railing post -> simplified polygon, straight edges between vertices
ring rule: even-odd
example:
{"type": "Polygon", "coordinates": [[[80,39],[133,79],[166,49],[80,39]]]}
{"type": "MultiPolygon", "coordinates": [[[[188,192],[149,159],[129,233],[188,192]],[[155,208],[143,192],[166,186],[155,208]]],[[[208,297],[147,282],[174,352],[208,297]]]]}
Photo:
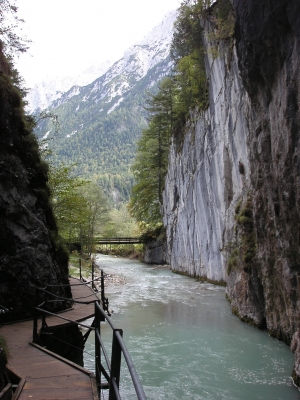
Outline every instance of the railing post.
{"type": "Polygon", "coordinates": [[[37,343],[38,339],[38,312],[36,308],[34,309],[34,313],[33,330],[33,343],[37,343]]]}
{"type": "Polygon", "coordinates": [[[79,258],[79,268],[80,272],[79,270],[80,274],[80,279],[82,282],[82,265],[81,261],[82,263],[81,258],[79,258]]]}
{"type": "MultiPolygon", "coordinates": [[[[42,330],[47,326],[46,321],[46,313],[43,313],[42,318],[42,328],[41,328],[42,330]]],[[[46,293],[44,297],[45,297],[44,304],[45,307],[47,307],[48,297],[49,299],[48,293],[46,293]]]]}
{"type": "Polygon", "coordinates": [[[94,270],[95,268],[94,261],[92,261],[92,286],[93,290],[96,290],[96,288],[94,284],[94,270]]]}
{"type": "Polygon", "coordinates": [[[99,333],[99,337],[101,335],[100,328],[100,322],[101,320],[97,306],[98,302],[95,302],[95,362],[96,382],[97,384],[99,397],[100,397],[101,385],[101,372],[100,368],[101,364],[101,349],[99,341],[98,342],[97,332],[99,333]]]}
{"type": "Polygon", "coordinates": [[[105,294],[104,279],[104,272],[101,268],[101,297],[102,307],[104,311],[108,311],[108,305],[109,303],[107,298],[105,298],[105,294]]]}
{"type": "Polygon", "coordinates": [[[116,332],[119,332],[122,337],[123,333],[122,329],[114,329],[113,332],[112,348],[111,361],[111,370],[109,386],[109,400],[117,400],[119,397],[116,396],[115,390],[115,386],[116,386],[119,391],[120,376],[121,362],[121,353],[122,351],[118,340],[116,336],[116,332]],[[115,385],[114,385],[113,380],[115,381],[115,385]]]}

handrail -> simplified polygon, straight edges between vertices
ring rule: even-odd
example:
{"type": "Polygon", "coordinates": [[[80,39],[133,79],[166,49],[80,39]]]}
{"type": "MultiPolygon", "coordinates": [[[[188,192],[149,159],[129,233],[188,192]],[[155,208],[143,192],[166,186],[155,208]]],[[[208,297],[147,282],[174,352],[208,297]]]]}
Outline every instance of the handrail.
{"type": "Polygon", "coordinates": [[[125,345],[122,337],[118,331],[116,331],[115,334],[120,346],[122,351],[129,370],[136,392],[138,396],[138,399],[141,399],[146,398],[137,373],[133,363],[133,361],[125,345]]]}
{"type": "Polygon", "coordinates": [[[101,362],[101,349],[103,353],[110,374],[104,374],[109,376],[109,400],[117,400],[121,399],[119,391],[121,360],[121,355],[123,354],[125,360],[133,383],[138,400],[146,400],[146,396],[130,355],[123,339],[123,331],[120,329],[116,329],[110,319],[101,308],[98,302],[95,302],[95,338],[96,360],[96,380],[100,391],[101,385],[101,372],[104,368],[101,362]],[[110,364],[109,362],[105,348],[101,339],[100,326],[100,321],[104,320],[107,321],[112,329],[113,334],[111,360],[110,364]]]}
{"type": "MultiPolygon", "coordinates": [[[[79,325],[83,327],[91,330],[95,330],[95,328],[88,325],[86,325],[80,322],[76,321],[73,320],[62,316],[60,314],[56,314],[45,310],[38,307],[37,307],[34,309],[44,314],[48,314],[47,315],[56,317],[69,322],[79,325]]],[[[97,302],[97,300],[93,301],[96,302],[97,302]]]]}
{"type": "MultiPolygon", "coordinates": [[[[89,302],[66,298],[54,294],[42,288],[37,288],[48,295],[51,295],[62,301],[68,301],[81,304],[89,304],[94,303],[94,322],[91,327],[83,323],[69,319],[59,314],[56,314],[41,308],[39,306],[35,308],[35,312],[33,324],[33,342],[36,343],[39,337],[38,332],[38,315],[42,313],[42,326],[41,331],[47,327],[46,320],[46,315],[54,316],[70,323],[86,328],[90,331],[95,331],[95,366],[96,378],[99,395],[102,388],[109,388],[109,400],[121,400],[119,389],[121,368],[121,356],[124,356],[138,400],[146,400],[146,396],[130,355],[123,339],[123,330],[115,328],[110,318],[110,313],[106,314],[104,306],[108,306],[108,300],[104,295],[104,274],[102,270],[101,279],[101,299],[105,300],[102,304],[102,308],[99,300],[87,301],[89,302]],[[101,322],[107,321],[111,328],[113,333],[111,359],[110,361],[102,339],[100,330],[101,322]],[[101,354],[105,355],[104,356],[108,371],[104,367],[101,362],[101,354]],[[108,384],[101,384],[101,375],[105,378],[108,384]]],[[[46,300],[43,305],[50,301],[46,300]]]]}

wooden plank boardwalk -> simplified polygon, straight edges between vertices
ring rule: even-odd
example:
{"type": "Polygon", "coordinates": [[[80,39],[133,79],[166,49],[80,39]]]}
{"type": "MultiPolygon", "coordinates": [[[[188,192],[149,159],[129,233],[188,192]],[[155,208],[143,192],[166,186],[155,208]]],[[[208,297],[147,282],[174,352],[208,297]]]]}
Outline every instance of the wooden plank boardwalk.
{"type": "MultiPolygon", "coordinates": [[[[22,390],[18,398],[22,400],[34,399],[45,400],[69,399],[93,400],[98,399],[94,376],[88,371],[70,362],[65,362],[62,358],[31,344],[33,328],[33,321],[26,321],[2,326],[0,329],[1,334],[6,338],[11,355],[8,367],[17,375],[26,380],[22,390]]],[[[74,321],[82,321],[90,317],[94,314],[94,304],[83,305],[81,304],[75,304],[73,309],[64,312],[59,314],[74,321]]],[[[83,301],[98,300],[97,296],[90,288],[85,285],[72,287],[73,299],[81,297],[83,301]]],[[[49,327],[68,322],[55,317],[47,317],[47,323],[49,327]]],[[[81,282],[71,277],[70,282],[72,284],[81,282]]]]}

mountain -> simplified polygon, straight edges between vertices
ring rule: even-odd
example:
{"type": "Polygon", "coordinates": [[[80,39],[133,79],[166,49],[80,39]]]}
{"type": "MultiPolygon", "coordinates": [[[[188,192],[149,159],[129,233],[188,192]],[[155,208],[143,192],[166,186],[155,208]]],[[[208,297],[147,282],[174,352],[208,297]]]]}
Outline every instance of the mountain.
{"type": "Polygon", "coordinates": [[[28,103],[27,108],[28,112],[33,112],[37,109],[45,109],[49,107],[53,101],[59,98],[64,93],[74,86],[77,85],[83,86],[88,84],[106,72],[113,63],[112,61],[107,61],[99,65],[93,65],[83,71],[79,74],[72,76],[72,75],[61,77],[52,77],[48,79],[46,78],[42,82],[36,83],[32,89],[28,93],[26,99],[28,103]]]}
{"type": "Polygon", "coordinates": [[[60,130],[58,135],[54,135],[54,129],[50,121],[42,121],[37,128],[36,132],[39,137],[55,138],[48,143],[53,152],[52,158],[55,163],[63,162],[67,164],[75,164],[74,171],[75,175],[96,180],[113,200],[117,203],[128,199],[133,180],[130,168],[135,155],[135,146],[142,130],[147,126],[145,107],[146,91],[155,92],[158,82],[172,71],[172,63],[169,56],[173,25],[177,12],[172,12],[164,18],[161,24],[155,27],[143,40],[126,51],[123,58],[116,62],[101,76],[88,85],[84,86],[76,85],[53,101],[46,111],[57,114],[60,124],[60,130]]]}

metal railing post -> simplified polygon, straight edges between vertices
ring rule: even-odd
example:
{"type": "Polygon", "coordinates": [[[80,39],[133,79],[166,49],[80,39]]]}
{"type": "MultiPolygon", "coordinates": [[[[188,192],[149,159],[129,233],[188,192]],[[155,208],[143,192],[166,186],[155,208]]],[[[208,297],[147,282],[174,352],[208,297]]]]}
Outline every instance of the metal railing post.
{"type": "Polygon", "coordinates": [[[99,396],[100,396],[101,386],[101,372],[100,368],[101,364],[101,349],[100,344],[98,340],[97,332],[99,333],[99,337],[101,335],[100,328],[100,324],[101,318],[99,314],[99,312],[97,308],[97,302],[95,302],[95,364],[96,380],[98,391],[99,396]]]}
{"type": "Polygon", "coordinates": [[[94,284],[94,272],[95,268],[94,261],[92,261],[92,286],[93,290],[96,290],[96,288],[94,284]]]}
{"type": "Polygon", "coordinates": [[[34,311],[34,315],[33,332],[33,343],[37,343],[38,339],[38,312],[35,307],[34,311]]]}
{"type": "Polygon", "coordinates": [[[82,261],[80,257],[79,259],[79,265],[80,279],[82,282],[82,261]]]}
{"type": "Polygon", "coordinates": [[[104,274],[102,268],[101,271],[101,300],[103,309],[105,310],[104,305],[105,298],[104,295],[104,274]]]}
{"type": "Polygon", "coordinates": [[[116,332],[119,332],[122,337],[124,332],[120,329],[113,329],[112,351],[111,358],[111,370],[109,386],[109,400],[118,400],[119,396],[115,393],[116,387],[119,391],[120,376],[121,362],[121,355],[122,351],[118,340],[116,336],[116,332]]]}

